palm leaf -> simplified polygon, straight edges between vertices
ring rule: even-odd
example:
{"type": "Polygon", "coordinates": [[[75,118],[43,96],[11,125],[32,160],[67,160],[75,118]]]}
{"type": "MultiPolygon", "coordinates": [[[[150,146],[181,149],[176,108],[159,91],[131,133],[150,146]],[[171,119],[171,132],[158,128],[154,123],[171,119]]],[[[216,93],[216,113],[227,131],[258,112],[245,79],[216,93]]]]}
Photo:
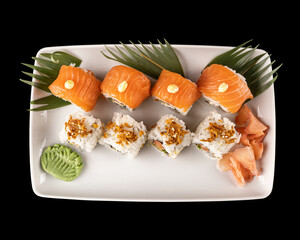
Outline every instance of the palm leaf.
{"type": "Polygon", "coordinates": [[[254,98],[266,90],[274,83],[278,76],[277,71],[283,65],[281,64],[272,71],[268,71],[275,61],[272,62],[266,66],[264,66],[266,62],[270,57],[269,55],[265,56],[267,54],[264,53],[254,57],[253,56],[258,46],[251,48],[251,46],[246,46],[251,40],[246,42],[218,56],[213,59],[206,67],[210,66],[212,64],[220,64],[228,67],[234,70],[244,76],[254,98]],[[275,77],[272,76],[276,73],[275,77]]]}
{"type": "Polygon", "coordinates": [[[45,76],[40,75],[26,72],[22,71],[23,74],[24,72],[24,74],[36,79],[40,81],[41,82],[48,84],[51,84],[52,80],[52,78],[45,76]]]}
{"type": "Polygon", "coordinates": [[[54,95],[51,95],[31,101],[31,104],[38,104],[42,105],[42,106],[32,109],[28,109],[31,111],[40,111],[53,109],[65,106],[72,104],[71,103],[55,96],[54,95]]]}
{"type": "Polygon", "coordinates": [[[179,60],[176,53],[168,42],[164,38],[164,45],[158,39],[159,47],[155,45],[150,42],[151,47],[147,47],[139,41],[140,46],[137,45],[130,41],[130,43],[133,45],[130,47],[125,44],[121,43],[123,49],[115,45],[116,50],[115,52],[111,50],[105,46],[106,50],[110,53],[111,57],[105,53],[101,51],[101,53],[107,58],[119,62],[128,66],[136,69],[151,77],[157,79],[163,69],[178,73],[184,76],[183,69],[179,60]]]}
{"type": "MultiPolygon", "coordinates": [[[[67,53],[59,51],[52,53],[42,53],[40,57],[32,57],[40,66],[30,64],[22,63],[24,65],[38,72],[38,74],[21,71],[26,75],[29,76],[39,81],[29,81],[20,79],[22,82],[39,89],[50,93],[49,87],[52,83],[57,77],[59,73],[60,68],[64,65],[68,65],[72,64],[77,67],[79,67],[81,63],[81,60],[67,53]]],[[[52,109],[64,106],[71,104],[70,103],[53,95],[49,95],[49,96],[32,101],[31,104],[40,104],[44,105],[33,109],[28,110],[35,111],[39,111],[52,109]]]]}
{"type": "Polygon", "coordinates": [[[29,81],[21,79],[19,80],[22,81],[22,82],[32,86],[40,89],[47,92],[51,92],[50,91],[48,88],[49,85],[47,84],[36,82],[29,81]]]}

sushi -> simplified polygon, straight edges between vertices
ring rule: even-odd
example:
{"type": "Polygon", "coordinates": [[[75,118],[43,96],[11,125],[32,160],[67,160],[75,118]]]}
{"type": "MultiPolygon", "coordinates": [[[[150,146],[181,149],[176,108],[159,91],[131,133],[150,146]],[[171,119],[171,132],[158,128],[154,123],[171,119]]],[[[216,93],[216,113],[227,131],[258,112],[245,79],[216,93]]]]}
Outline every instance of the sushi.
{"type": "Polygon", "coordinates": [[[57,78],[49,87],[52,94],[58,97],[70,102],[78,106],[86,112],[90,111],[94,108],[101,93],[100,87],[101,81],[95,78],[94,73],[88,70],[76,67],[63,65],[60,70],[57,78]]]}
{"type": "Polygon", "coordinates": [[[183,77],[179,74],[165,70],[162,71],[157,81],[153,87],[151,91],[152,96],[158,101],[159,101],[163,104],[176,110],[181,114],[185,116],[189,111],[196,100],[197,100],[201,97],[201,93],[199,92],[195,83],[183,77]]]}
{"type": "Polygon", "coordinates": [[[103,95],[107,98],[113,102],[118,104],[121,106],[126,108],[131,111],[139,106],[144,100],[150,96],[151,83],[149,79],[141,72],[129,67],[121,65],[113,67],[106,75],[101,86],[101,90],[103,95]]]}
{"type": "Polygon", "coordinates": [[[112,149],[130,158],[133,158],[137,156],[140,150],[144,145],[147,140],[147,134],[148,132],[146,127],[142,122],[138,122],[128,115],[124,115],[121,113],[116,112],[113,116],[112,121],[109,122],[105,128],[105,131],[102,137],[100,138],[99,143],[109,149],[112,149]]]}
{"type": "Polygon", "coordinates": [[[68,143],[78,148],[87,152],[91,152],[94,149],[103,133],[103,128],[104,126],[100,119],[97,119],[93,117],[80,112],[78,112],[71,114],[67,115],[64,126],[59,135],[59,137],[62,143],[68,143]]]}
{"type": "Polygon", "coordinates": [[[148,139],[154,147],[158,148],[157,149],[173,159],[177,157],[178,155],[185,147],[190,145],[192,138],[192,133],[187,129],[185,124],[183,121],[172,115],[164,115],[151,130],[149,133],[148,139]]]}
{"type": "Polygon", "coordinates": [[[200,150],[206,154],[210,158],[216,160],[221,159],[224,154],[228,153],[231,148],[237,143],[239,142],[241,135],[237,132],[235,128],[235,124],[227,118],[223,117],[215,111],[212,111],[198,126],[192,141],[198,148],[200,150]]]}
{"type": "Polygon", "coordinates": [[[247,99],[253,99],[253,96],[246,82],[244,77],[228,67],[217,64],[213,64],[208,67],[204,69],[197,83],[198,88],[205,100],[206,100],[211,104],[222,108],[225,112],[236,113],[247,99]]]}

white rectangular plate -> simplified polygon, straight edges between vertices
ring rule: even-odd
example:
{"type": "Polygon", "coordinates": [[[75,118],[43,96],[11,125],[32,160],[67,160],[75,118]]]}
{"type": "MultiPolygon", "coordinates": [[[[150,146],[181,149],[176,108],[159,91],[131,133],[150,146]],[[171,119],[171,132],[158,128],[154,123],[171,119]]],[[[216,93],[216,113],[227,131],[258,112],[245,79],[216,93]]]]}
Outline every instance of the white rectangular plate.
{"type": "MultiPolygon", "coordinates": [[[[175,160],[164,156],[147,143],[135,159],[128,159],[116,152],[108,150],[98,144],[92,153],[83,152],[70,146],[82,156],[84,162],[84,166],[79,177],[71,182],[65,182],[55,178],[43,171],[40,165],[40,157],[42,152],[46,147],[60,142],[58,137],[59,131],[63,128],[65,116],[80,109],[72,105],[48,111],[36,112],[30,112],[30,159],[32,186],[35,193],[39,196],[57,198],[92,200],[137,201],[215,201],[257,199],[266,197],[271,193],[273,184],[275,159],[275,110],[274,89],[272,85],[268,90],[248,103],[249,108],[266,124],[271,127],[264,141],[264,152],[259,164],[263,170],[262,174],[243,187],[238,187],[233,176],[230,172],[220,172],[216,167],[216,162],[207,158],[193,145],[184,149],[175,160]]],[[[143,102],[132,114],[101,97],[91,114],[100,119],[106,124],[111,120],[113,113],[117,111],[130,115],[138,121],[143,121],[148,129],[156,123],[162,115],[170,113],[185,121],[190,130],[194,132],[198,125],[207,115],[211,110],[215,109],[224,116],[234,120],[235,114],[229,114],[208,104],[201,98],[195,103],[187,116],[183,117],[150,98],[143,102]]],[[[232,48],[231,47],[172,45],[181,61],[186,77],[196,82],[206,64],[216,56],[232,48]]],[[[119,63],[106,59],[99,51],[106,51],[103,45],[84,45],[82,46],[68,46],[43,48],[37,54],[37,58],[41,53],[59,51],[65,51],[83,60],[80,66],[92,70],[98,79],[102,80],[111,67],[119,63]]],[[[45,96],[45,93],[33,87],[31,100],[45,96]]],[[[266,51],[256,50],[256,55],[266,51]]],[[[107,47],[113,48],[112,44],[107,47]]],[[[266,64],[270,63],[269,59],[266,64]]]]}

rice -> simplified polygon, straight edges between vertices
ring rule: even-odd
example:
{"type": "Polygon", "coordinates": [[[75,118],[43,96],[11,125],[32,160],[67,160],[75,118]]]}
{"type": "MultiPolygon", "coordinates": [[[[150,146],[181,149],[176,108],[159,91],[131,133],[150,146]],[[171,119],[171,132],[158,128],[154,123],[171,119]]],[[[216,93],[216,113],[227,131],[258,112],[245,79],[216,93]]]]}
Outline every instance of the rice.
{"type": "Polygon", "coordinates": [[[163,105],[172,109],[176,112],[180,113],[181,115],[186,116],[192,107],[191,105],[185,112],[184,109],[178,108],[175,106],[157,97],[153,96],[151,97],[153,97],[155,101],[158,101],[163,105]]]}
{"type": "Polygon", "coordinates": [[[238,143],[240,139],[240,135],[235,129],[235,124],[227,118],[223,117],[215,111],[212,111],[199,125],[196,130],[195,134],[192,141],[198,148],[206,154],[209,158],[217,160],[222,158],[223,154],[228,153],[231,148],[237,143],[238,143]]]}
{"type": "Polygon", "coordinates": [[[87,152],[91,152],[94,149],[103,133],[103,125],[100,119],[97,119],[92,116],[90,116],[81,112],[75,112],[77,113],[70,114],[66,116],[65,123],[63,128],[59,134],[60,141],[63,143],[68,143],[77,147],[78,148],[87,152]]]}
{"type": "Polygon", "coordinates": [[[122,108],[124,108],[130,111],[131,112],[135,109],[131,108],[127,105],[121,102],[120,101],[109,94],[105,93],[103,93],[103,96],[112,102],[120,106],[120,108],[124,109],[122,108]]]}
{"type": "Polygon", "coordinates": [[[202,96],[204,99],[206,101],[210,104],[214,106],[219,107],[225,111],[225,112],[229,112],[229,111],[226,107],[222,106],[219,102],[212,99],[208,97],[203,93],[202,92],[202,96]]]}
{"type": "Polygon", "coordinates": [[[157,149],[164,153],[168,156],[172,158],[176,158],[177,156],[185,147],[190,145],[192,138],[192,133],[187,129],[185,124],[183,121],[172,115],[164,115],[151,130],[149,134],[148,139],[157,149]]]}
{"type": "Polygon", "coordinates": [[[100,138],[99,143],[109,149],[113,149],[120,153],[129,157],[129,158],[133,158],[137,156],[140,150],[146,142],[147,138],[147,134],[148,132],[143,122],[138,122],[128,115],[124,115],[121,113],[116,112],[113,116],[112,121],[107,124],[105,131],[102,137],[100,138]]]}

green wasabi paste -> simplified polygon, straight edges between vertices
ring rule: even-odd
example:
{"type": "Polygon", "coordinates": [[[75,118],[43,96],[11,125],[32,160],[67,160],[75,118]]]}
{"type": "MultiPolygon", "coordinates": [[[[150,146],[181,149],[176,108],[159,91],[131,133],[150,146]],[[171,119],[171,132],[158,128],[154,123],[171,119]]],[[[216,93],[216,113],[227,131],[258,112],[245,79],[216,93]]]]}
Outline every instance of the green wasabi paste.
{"type": "Polygon", "coordinates": [[[41,156],[41,165],[44,171],[59,179],[66,181],[71,181],[78,177],[82,169],[83,165],[81,156],[70,148],[59,144],[55,144],[55,145],[47,147],[43,152],[41,156]]]}

